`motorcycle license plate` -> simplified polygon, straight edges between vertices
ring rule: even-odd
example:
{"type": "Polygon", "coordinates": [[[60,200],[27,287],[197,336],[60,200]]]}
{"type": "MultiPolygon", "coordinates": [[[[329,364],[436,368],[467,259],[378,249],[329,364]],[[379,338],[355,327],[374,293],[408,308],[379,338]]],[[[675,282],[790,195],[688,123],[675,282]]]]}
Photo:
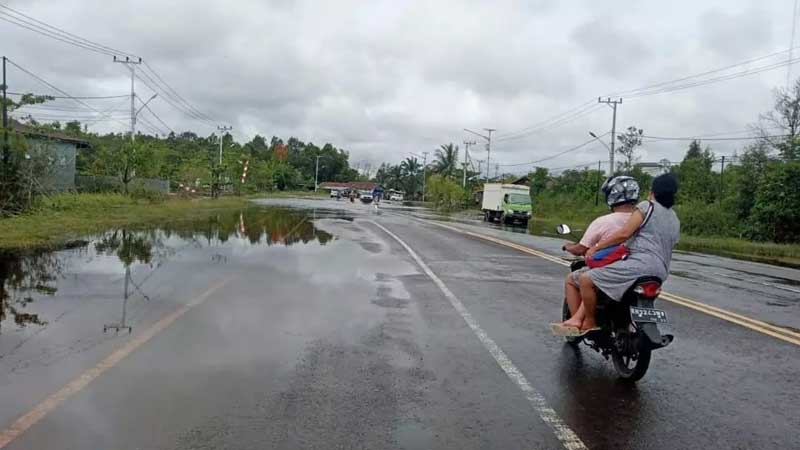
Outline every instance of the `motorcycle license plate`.
{"type": "Polygon", "coordinates": [[[630,307],[631,318],[635,322],[667,323],[668,323],[667,315],[664,311],[655,309],[648,308],[630,307]]]}

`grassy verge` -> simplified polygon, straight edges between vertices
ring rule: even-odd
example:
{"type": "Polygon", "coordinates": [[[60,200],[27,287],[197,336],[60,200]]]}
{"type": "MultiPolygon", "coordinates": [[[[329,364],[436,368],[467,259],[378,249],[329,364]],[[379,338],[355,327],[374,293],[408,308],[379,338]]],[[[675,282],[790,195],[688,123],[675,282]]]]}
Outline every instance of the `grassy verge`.
{"type": "Polygon", "coordinates": [[[219,211],[244,207],[247,203],[247,199],[239,197],[225,197],[217,199],[200,198],[196,199],[171,198],[165,199],[138,199],[119,194],[61,194],[42,200],[38,207],[28,213],[14,217],[0,219],[0,249],[13,249],[22,250],[41,247],[54,246],[84,236],[100,232],[110,228],[125,226],[140,226],[167,221],[207,216],[219,211]]]}
{"type": "MultiPolygon", "coordinates": [[[[680,250],[711,254],[738,259],[789,267],[800,268],[800,244],[780,244],[765,242],[754,242],[738,238],[722,237],[705,237],[682,234],[677,247],[680,250]]],[[[595,217],[604,214],[607,210],[597,211],[590,210],[582,212],[561,213],[542,216],[536,216],[529,222],[529,228],[532,234],[551,236],[556,236],[555,227],[561,223],[567,223],[574,230],[574,234],[579,237],[595,217]]]]}

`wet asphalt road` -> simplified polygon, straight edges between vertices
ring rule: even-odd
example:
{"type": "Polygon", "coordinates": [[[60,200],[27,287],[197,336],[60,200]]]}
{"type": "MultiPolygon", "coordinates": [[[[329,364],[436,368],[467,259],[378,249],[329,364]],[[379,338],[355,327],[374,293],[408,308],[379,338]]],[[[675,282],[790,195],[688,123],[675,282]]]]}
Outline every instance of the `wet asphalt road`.
{"type": "MultiPolygon", "coordinates": [[[[254,240],[252,223],[242,217],[227,235],[210,226],[196,233],[177,231],[154,233],[150,239],[159,243],[130,265],[133,292],[124,309],[133,333],[102,332],[103,325],[121,322],[124,261],[90,247],[59,252],[56,293],[33,292],[25,311],[39,313],[48,324],[17,327],[4,320],[0,333],[0,428],[7,429],[15,420],[116,351],[127,346],[187,304],[186,312],[75,393],[61,399],[6,447],[11,449],[426,448],[565,448],[557,433],[542,420],[541,413],[504,371],[456,309],[404,247],[373,223],[384,226],[414,250],[563,422],[590,449],[800,448],[799,347],[681,306],[660,302],[672,320],[676,343],[655,353],[648,375],[635,386],[618,381],[609,362],[585,346],[576,351],[548,332],[547,324],[559,314],[565,268],[545,260],[417,221],[409,211],[388,208],[380,216],[364,205],[327,201],[283,201],[299,209],[297,220],[265,226],[266,235],[254,240]]],[[[797,271],[694,255],[678,255],[675,266],[696,264],[691,277],[671,277],[669,290],[770,322],[797,328],[799,294],[752,281],[797,279],[797,271]],[[696,279],[704,267],[751,272],[721,294],[712,282],[696,279]],[[747,304],[747,289],[761,293],[747,304]],[[787,306],[770,305],[774,296],[787,306]]],[[[536,239],[528,236],[505,233],[504,238],[536,239]]],[[[539,249],[554,243],[541,239],[539,249]]]]}

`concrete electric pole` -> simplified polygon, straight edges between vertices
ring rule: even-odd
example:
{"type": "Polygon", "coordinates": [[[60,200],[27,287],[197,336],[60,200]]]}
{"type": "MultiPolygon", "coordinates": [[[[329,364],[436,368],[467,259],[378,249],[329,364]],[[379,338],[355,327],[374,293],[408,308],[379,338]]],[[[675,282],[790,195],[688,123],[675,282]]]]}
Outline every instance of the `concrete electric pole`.
{"type": "Polygon", "coordinates": [[[484,128],[488,135],[484,135],[469,129],[464,128],[464,131],[471,133],[480,137],[486,140],[487,159],[486,162],[487,173],[486,174],[486,182],[488,183],[490,175],[490,160],[491,142],[491,138],[492,132],[496,131],[496,129],[488,128],[484,128]]]}
{"type": "Polygon", "coordinates": [[[316,157],[315,176],[315,192],[319,191],[318,190],[318,177],[319,163],[320,155],[317,155],[316,157]]]}
{"type": "Polygon", "coordinates": [[[136,115],[137,115],[135,107],[135,66],[142,64],[142,59],[138,57],[138,60],[132,60],[128,57],[125,57],[125,60],[119,59],[115,56],[113,58],[113,62],[125,64],[131,72],[131,85],[130,108],[130,114],[131,142],[135,141],[136,125],[136,115]]]}
{"type": "Polygon", "coordinates": [[[220,192],[222,189],[221,179],[222,173],[223,147],[225,133],[232,130],[232,126],[219,126],[216,128],[220,131],[219,144],[219,154],[217,170],[217,188],[220,192]]]}
{"type": "Polygon", "coordinates": [[[426,150],[425,152],[423,152],[423,177],[422,198],[423,204],[425,200],[426,180],[427,158],[428,153],[426,150]]]}
{"type": "Polygon", "coordinates": [[[469,153],[469,148],[471,145],[475,145],[476,141],[464,141],[463,143],[465,147],[465,152],[464,157],[463,168],[462,187],[465,188],[466,184],[466,180],[467,164],[469,156],[468,151],[469,153]]]}
{"type": "Polygon", "coordinates": [[[612,121],[611,140],[609,163],[610,164],[609,171],[609,176],[613,176],[615,169],[614,163],[615,141],[616,137],[615,132],[617,109],[617,105],[622,103],[622,97],[616,100],[612,100],[611,98],[602,99],[598,96],[598,103],[604,103],[612,107],[613,111],[612,121]]]}

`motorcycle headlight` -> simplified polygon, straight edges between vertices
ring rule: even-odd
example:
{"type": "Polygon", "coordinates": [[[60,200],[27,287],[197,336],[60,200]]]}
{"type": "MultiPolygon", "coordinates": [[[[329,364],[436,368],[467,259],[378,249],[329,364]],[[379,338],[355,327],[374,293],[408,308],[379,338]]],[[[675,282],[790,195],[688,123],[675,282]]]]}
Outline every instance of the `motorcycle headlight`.
{"type": "Polygon", "coordinates": [[[532,212],[531,211],[527,211],[526,215],[529,217],[533,216],[532,215],[532,212]]]}

